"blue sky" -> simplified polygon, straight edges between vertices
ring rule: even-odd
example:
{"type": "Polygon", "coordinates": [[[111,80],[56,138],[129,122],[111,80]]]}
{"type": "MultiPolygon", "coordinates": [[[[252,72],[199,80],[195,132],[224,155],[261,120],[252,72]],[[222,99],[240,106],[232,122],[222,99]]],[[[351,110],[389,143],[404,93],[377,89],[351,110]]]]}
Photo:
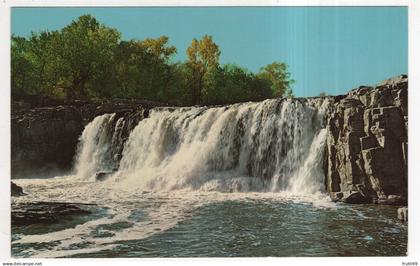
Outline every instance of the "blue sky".
{"type": "Polygon", "coordinates": [[[408,72],[408,15],[406,7],[212,7],[136,8],[41,8],[12,8],[12,33],[21,36],[28,36],[31,31],[51,30],[60,29],[82,14],[92,14],[101,22],[120,31],[123,39],[142,39],[148,37],[169,36],[171,44],[177,47],[178,53],[174,60],[182,60],[186,58],[185,51],[193,38],[200,38],[206,34],[210,34],[221,49],[221,63],[235,63],[254,71],[274,61],[286,62],[295,82],[293,89],[295,96],[314,96],[323,91],[333,95],[342,94],[360,85],[372,85],[386,78],[408,72]]]}

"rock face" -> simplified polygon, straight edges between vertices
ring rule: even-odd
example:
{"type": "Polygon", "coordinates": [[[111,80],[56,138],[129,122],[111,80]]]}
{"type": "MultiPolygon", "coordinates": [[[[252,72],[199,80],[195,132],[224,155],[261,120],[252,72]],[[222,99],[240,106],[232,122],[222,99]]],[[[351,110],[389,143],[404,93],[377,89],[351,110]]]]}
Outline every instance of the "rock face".
{"type": "Polygon", "coordinates": [[[36,171],[51,171],[56,168],[69,168],[74,154],[74,150],[77,144],[77,140],[83,129],[82,117],[77,109],[71,106],[60,106],[56,107],[44,107],[32,109],[21,115],[12,115],[11,124],[11,146],[12,177],[17,177],[20,175],[27,175],[36,174],[33,169],[39,169],[36,171]]]}
{"type": "MultiPolygon", "coordinates": [[[[107,113],[116,113],[115,124],[119,118],[125,118],[119,133],[119,146],[121,149],[124,142],[128,137],[129,132],[134,128],[141,119],[148,115],[148,108],[155,106],[161,106],[162,104],[143,101],[120,100],[98,103],[76,101],[56,106],[42,106],[43,101],[32,101],[30,103],[24,102],[12,102],[11,131],[11,162],[12,178],[25,177],[48,177],[47,174],[53,174],[71,169],[77,148],[77,144],[85,125],[91,121],[95,116],[101,115],[107,113]]],[[[48,100],[45,104],[52,104],[48,100]]]]}
{"type": "Polygon", "coordinates": [[[334,201],[342,201],[352,203],[364,203],[368,202],[399,205],[405,203],[407,198],[407,127],[408,123],[407,94],[408,78],[404,75],[387,80],[374,87],[363,86],[351,91],[344,97],[336,97],[327,117],[327,124],[328,132],[324,166],[327,190],[334,201]]]}

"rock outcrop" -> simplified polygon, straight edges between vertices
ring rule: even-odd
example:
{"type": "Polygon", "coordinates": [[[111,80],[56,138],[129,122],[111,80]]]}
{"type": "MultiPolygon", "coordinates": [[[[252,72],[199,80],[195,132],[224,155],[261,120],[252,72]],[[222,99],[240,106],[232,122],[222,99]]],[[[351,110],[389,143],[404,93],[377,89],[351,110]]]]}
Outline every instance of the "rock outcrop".
{"type": "Polygon", "coordinates": [[[67,220],[75,216],[91,214],[91,208],[96,205],[88,204],[73,203],[51,202],[32,202],[28,203],[12,204],[11,221],[14,227],[18,226],[22,226],[34,224],[50,224],[57,223],[64,220],[67,220]]]}
{"type": "Polygon", "coordinates": [[[402,208],[398,208],[397,213],[397,217],[400,221],[405,222],[409,221],[408,220],[408,208],[406,207],[400,207],[402,208]]]}
{"type": "Polygon", "coordinates": [[[387,80],[374,87],[362,86],[349,92],[345,97],[336,97],[327,118],[328,133],[324,166],[326,178],[326,188],[333,200],[354,203],[375,203],[400,205],[406,203],[407,195],[407,127],[408,123],[407,94],[408,78],[404,75],[387,80]]]}
{"type": "Polygon", "coordinates": [[[12,182],[11,183],[11,196],[15,196],[16,197],[26,195],[23,191],[23,188],[12,182]]]}

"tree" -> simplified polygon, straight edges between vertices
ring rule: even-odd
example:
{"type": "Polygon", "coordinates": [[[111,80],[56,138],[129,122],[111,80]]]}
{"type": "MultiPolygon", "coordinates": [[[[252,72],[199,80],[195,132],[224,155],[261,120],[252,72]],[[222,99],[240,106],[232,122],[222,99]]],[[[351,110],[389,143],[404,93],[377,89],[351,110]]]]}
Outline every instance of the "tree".
{"type": "Polygon", "coordinates": [[[51,96],[55,94],[55,85],[57,85],[59,78],[57,71],[57,66],[56,62],[57,58],[56,53],[55,55],[54,50],[59,44],[57,43],[59,36],[59,31],[43,31],[39,33],[32,33],[28,41],[29,45],[28,55],[33,63],[33,70],[36,76],[34,81],[34,85],[39,93],[46,95],[51,96]]]}
{"type": "Polygon", "coordinates": [[[204,78],[209,69],[218,67],[219,63],[219,57],[221,53],[217,44],[213,42],[212,36],[206,35],[200,40],[193,39],[191,44],[187,51],[188,61],[187,61],[193,72],[192,96],[192,100],[193,104],[200,104],[202,100],[202,92],[203,88],[204,78]]]}
{"type": "Polygon", "coordinates": [[[11,45],[11,86],[13,95],[21,95],[26,94],[33,89],[33,80],[34,76],[33,69],[33,63],[30,58],[28,53],[30,44],[27,39],[22,37],[12,36],[11,45]]]}
{"type": "Polygon", "coordinates": [[[171,80],[172,76],[172,69],[169,61],[172,57],[177,52],[176,47],[168,45],[169,38],[166,36],[162,36],[156,39],[147,38],[139,43],[142,49],[144,49],[146,55],[144,64],[145,64],[148,74],[148,81],[147,85],[149,93],[153,93],[156,100],[162,100],[167,101],[166,96],[168,93],[168,86],[171,80]]]}
{"type": "Polygon", "coordinates": [[[169,86],[174,74],[174,69],[169,62],[171,58],[176,52],[176,47],[168,45],[168,37],[162,36],[156,39],[146,39],[142,41],[134,40],[128,41],[121,41],[115,53],[115,60],[118,83],[124,96],[137,97],[141,97],[156,100],[167,101],[169,86]]]}
{"type": "Polygon", "coordinates": [[[55,48],[57,54],[56,67],[62,78],[61,83],[65,88],[69,97],[87,97],[90,92],[94,96],[99,96],[110,93],[106,91],[112,89],[105,80],[113,76],[113,56],[121,35],[117,30],[106,27],[98,22],[95,18],[90,15],[85,15],[80,17],[62,30],[55,48]]]}
{"type": "Polygon", "coordinates": [[[259,77],[265,79],[270,82],[271,87],[275,97],[291,97],[292,95],[291,85],[294,83],[294,80],[290,79],[290,74],[287,70],[287,64],[278,62],[274,62],[260,69],[259,77]]]}
{"type": "Polygon", "coordinates": [[[204,104],[226,104],[245,101],[249,100],[250,90],[250,84],[253,77],[248,71],[234,64],[229,64],[219,67],[210,69],[206,75],[203,97],[204,95],[204,104]]]}

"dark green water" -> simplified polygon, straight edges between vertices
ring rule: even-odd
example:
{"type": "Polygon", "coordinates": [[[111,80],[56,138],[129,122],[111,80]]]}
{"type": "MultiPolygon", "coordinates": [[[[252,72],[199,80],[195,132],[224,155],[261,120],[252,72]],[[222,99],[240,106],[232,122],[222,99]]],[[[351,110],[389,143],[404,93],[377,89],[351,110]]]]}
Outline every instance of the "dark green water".
{"type": "Polygon", "coordinates": [[[117,246],[111,249],[89,253],[73,255],[69,257],[237,257],[290,256],[405,256],[407,248],[407,225],[401,223],[396,220],[396,207],[390,206],[366,205],[339,205],[335,208],[316,208],[309,204],[287,202],[255,201],[225,201],[204,206],[193,211],[191,217],[178,223],[175,227],[140,240],[122,241],[116,242],[117,246]]]}
{"type": "MultiPolygon", "coordinates": [[[[83,191],[78,184],[74,184],[74,190],[68,185],[42,191],[39,185],[32,185],[37,192],[33,198],[26,196],[15,200],[30,202],[45,194],[45,199],[61,197],[61,201],[71,201],[98,204],[90,207],[91,214],[67,218],[55,224],[38,224],[26,226],[12,226],[12,257],[19,257],[174,257],[258,257],[271,256],[275,257],[292,256],[405,256],[407,251],[407,225],[398,221],[396,217],[397,206],[333,204],[324,199],[315,197],[303,199],[276,193],[271,194],[263,193],[151,193],[115,194],[95,184],[83,191]],[[96,193],[85,193],[94,189],[96,193]]],[[[25,186],[29,191],[32,186],[25,186]]]]}

